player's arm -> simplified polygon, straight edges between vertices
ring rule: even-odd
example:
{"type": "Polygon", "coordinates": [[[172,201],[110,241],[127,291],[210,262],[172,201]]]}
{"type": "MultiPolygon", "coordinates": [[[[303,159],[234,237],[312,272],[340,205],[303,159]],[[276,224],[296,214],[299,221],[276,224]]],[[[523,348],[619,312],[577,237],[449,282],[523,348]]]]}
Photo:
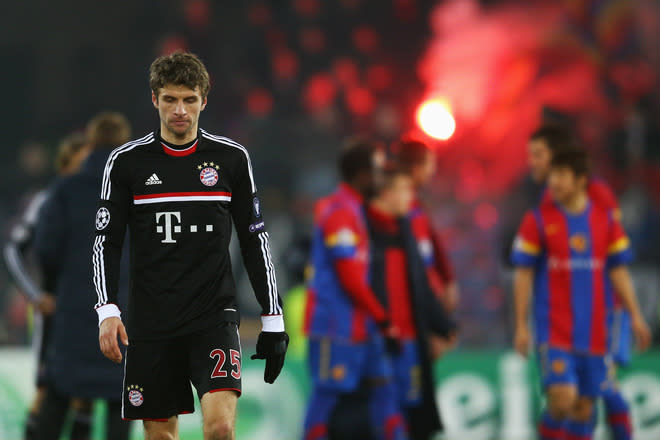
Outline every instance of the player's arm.
{"type": "Polygon", "coordinates": [[[122,156],[117,154],[115,149],[109,156],[104,173],[99,205],[95,219],[90,218],[95,224],[96,235],[94,241],[92,258],[94,271],[93,280],[97,296],[95,307],[99,321],[99,342],[102,353],[111,360],[118,363],[123,359],[117,340],[118,335],[124,345],[128,345],[128,337],[120,317],[121,313],[117,302],[121,254],[128,218],[129,209],[132,202],[127,169],[122,156]]]}
{"type": "Polygon", "coordinates": [[[531,267],[519,266],[514,269],[513,284],[514,308],[515,330],[515,336],[514,345],[516,350],[523,356],[527,356],[530,343],[529,320],[529,310],[532,293],[532,288],[534,280],[534,271],[531,267]]]}
{"type": "Polygon", "coordinates": [[[252,175],[249,160],[246,154],[236,170],[237,174],[232,190],[231,213],[236,230],[246,270],[256,297],[262,309],[262,330],[268,332],[284,332],[284,324],[281,299],[278,290],[274,266],[269,243],[269,235],[266,229],[260,200],[257,195],[257,190],[252,175]]]}
{"type": "Polygon", "coordinates": [[[632,252],[630,248],[629,241],[620,223],[616,218],[616,214],[612,213],[613,217],[611,223],[607,265],[610,279],[615,293],[619,296],[624,307],[630,313],[633,331],[637,340],[638,345],[641,350],[645,350],[650,343],[651,335],[639,306],[632,279],[626,265],[632,261],[632,252]]]}
{"type": "MultiPolygon", "coordinates": [[[[53,295],[42,291],[29,273],[25,260],[25,255],[29,248],[33,245],[35,228],[38,214],[46,199],[47,195],[45,191],[42,191],[33,198],[25,212],[21,221],[12,230],[8,241],[4,249],[4,257],[9,273],[23,294],[25,294],[29,301],[36,305],[42,313],[46,315],[51,314],[54,310],[55,303],[53,295]]],[[[53,283],[51,281],[46,288],[46,292],[52,292],[53,283]]]]}
{"type": "Polygon", "coordinates": [[[613,287],[616,293],[621,299],[624,308],[628,310],[631,316],[632,328],[636,338],[640,350],[646,350],[650,344],[651,338],[651,334],[639,306],[630,274],[626,266],[620,266],[610,269],[609,274],[613,287]]]}
{"type": "Polygon", "coordinates": [[[238,237],[245,267],[256,297],[262,309],[262,330],[258,338],[256,352],[251,359],[266,359],[264,380],[272,384],[278,376],[283,366],[289,338],[285,331],[281,299],[278,291],[274,266],[269,243],[269,236],[266,230],[260,201],[257,196],[257,190],[252,173],[252,168],[247,151],[235,169],[235,179],[232,190],[231,213],[238,237]]]}
{"type": "Polygon", "coordinates": [[[515,330],[514,347],[522,356],[527,356],[531,340],[529,325],[529,311],[535,276],[535,268],[543,251],[536,218],[532,212],[528,212],[524,217],[514,243],[511,258],[514,267],[513,286],[515,330]]]}
{"type": "Polygon", "coordinates": [[[364,311],[380,324],[385,325],[387,320],[387,314],[384,308],[367,282],[365,274],[366,267],[364,262],[359,260],[358,251],[358,242],[361,238],[356,226],[354,215],[350,210],[337,209],[325,218],[321,227],[324,237],[325,244],[330,254],[340,285],[356,306],[364,311]]]}
{"type": "Polygon", "coordinates": [[[443,297],[446,307],[451,311],[455,310],[459,301],[459,289],[451,263],[445,247],[437,231],[431,229],[431,238],[435,259],[435,269],[446,286],[443,297]]]}

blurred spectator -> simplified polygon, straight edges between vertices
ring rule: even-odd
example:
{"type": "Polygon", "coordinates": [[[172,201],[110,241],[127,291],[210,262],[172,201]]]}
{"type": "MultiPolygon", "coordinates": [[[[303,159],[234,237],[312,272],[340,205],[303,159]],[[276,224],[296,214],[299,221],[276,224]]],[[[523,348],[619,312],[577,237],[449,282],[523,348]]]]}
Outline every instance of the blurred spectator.
{"type": "MultiPolygon", "coordinates": [[[[50,187],[48,197],[39,214],[35,232],[34,247],[46,279],[53,280],[52,287],[56,302],[51,341],[48,348],[45,399],[36,424],[36,440],[48,440],[60,437],[70,403],[82,412],[87,411],[87,433],[72,431],[71,439],[89,436],[92,399],[105,399],[108,404],[106,428],[107,438],[128,440],[130,424],[122,419],[121,387],[123,376],[123,368],[108,361],[99,350],[97,317],[93,310],[95,291],[93,283],[94,269],[90,255],[95,239],[94,213],[97,207],[105,164],[112,150],[130,139],[130,126],[123,114],[106,112],[95,116],[88,125],[86,134],[90,152],[79,173],[59,179],[50,187]]],[[[128,288],[127,279],[120,280],[120,301],[125,304],[128,288]]],[[[78,423],[79,430],[83,427],[83,423],[78,423]]],[[[123,258],[125,270],[127,258],[123,258]]]]}

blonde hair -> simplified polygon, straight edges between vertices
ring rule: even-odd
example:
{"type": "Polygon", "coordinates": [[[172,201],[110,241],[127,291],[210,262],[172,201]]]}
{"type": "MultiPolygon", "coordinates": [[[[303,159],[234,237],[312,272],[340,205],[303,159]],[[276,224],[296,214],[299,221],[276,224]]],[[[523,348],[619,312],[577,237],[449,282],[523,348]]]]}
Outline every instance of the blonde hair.
{"type": "Polygon", "coordinates": [[[55,161],[55,168],[57,173],[61,174],[69,168],[74,157],[78,153],[87,145],[86,137],[81,133],[72,133],[61,140],[58,146],[55,161]]]}
{"type": "Polygon", "coordinates": [[[87,141],[95,147],[105,147],[114,148],[127,142],[130,140],[131,132],[130,124],[127,119],[123,114],[116,112],[102,112],[91,119],[87,125],[86,132],[87,141]]]}

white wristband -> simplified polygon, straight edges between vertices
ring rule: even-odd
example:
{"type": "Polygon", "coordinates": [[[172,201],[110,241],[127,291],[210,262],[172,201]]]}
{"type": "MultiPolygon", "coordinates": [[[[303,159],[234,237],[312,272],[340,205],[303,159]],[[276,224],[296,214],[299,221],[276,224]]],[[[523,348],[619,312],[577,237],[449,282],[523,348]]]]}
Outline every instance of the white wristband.
{"type": "Polygon", "coordinates": [[[283,315],[261,315],[262,327],[262,332],[284,332],[285,330],[284,324],[283,315]]]}
{"type": "Polygon", "coordinates": [[[96,309],[98,316],[99,321],[98,322],[99,327],[104,320],[111,317],[116,317],[120,318],[121,313],[119,309],[115,304],[110,303],[102,306],[96,309]]]}

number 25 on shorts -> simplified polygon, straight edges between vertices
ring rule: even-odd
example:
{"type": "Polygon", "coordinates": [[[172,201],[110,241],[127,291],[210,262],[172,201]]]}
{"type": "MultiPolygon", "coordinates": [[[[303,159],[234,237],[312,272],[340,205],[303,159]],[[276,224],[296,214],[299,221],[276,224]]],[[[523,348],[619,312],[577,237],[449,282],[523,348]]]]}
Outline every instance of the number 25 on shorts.
{"type": "MultiPolygon", "coordinates": [[[[214,349],[210,354],[210,358],[218,358],[210,378],[220,378],[227,377],[228,373],[227,371],[223,370],[224,365],[226,361],[226,354],[224,350],[220,349],[214,349]]],[[[230,361],[233,367],[231,372],[231,376],[235,379],[241,379],[241,373],[240,352],[230,348],[230,361]]]]}

